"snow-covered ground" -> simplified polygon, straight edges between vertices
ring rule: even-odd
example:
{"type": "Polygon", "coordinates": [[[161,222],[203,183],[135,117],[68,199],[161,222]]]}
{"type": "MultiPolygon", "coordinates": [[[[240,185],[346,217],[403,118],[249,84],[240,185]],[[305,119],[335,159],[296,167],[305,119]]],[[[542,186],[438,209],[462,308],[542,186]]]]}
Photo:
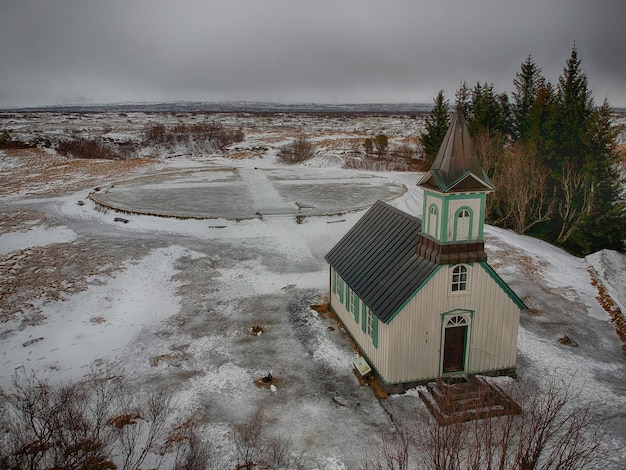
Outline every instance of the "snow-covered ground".
{"type": "MultiPolygon", "coordinates": [[[[179,409],[199,415],[208,436],[227,447],[229,429],[263,410],[270,433],[287,436],[312,468],[357,468],[369,447],[380,440],[380,429],[393,425],[390,415],[423,406],[415,393],[387,398],[383,407],[368,388],[359,385],[351,370],[354,355],[350,342],[331,319],[312,310],[309,305],[323,302],[328,288],[328,267],[323,257],[362,215],[363,210],[336,215],[306,217],[303,221],[284,215],[236,222],[228,219],[184,220],[124,214],[129,223],[114,222],[115,213],[99,210],[87,197],[93,181],[88,179],[81,190],[59,190],[51,180],[50,191],[29,196],[29,187],[21,187],[20,197],[6,194],[0,200],[3,218],[12,222],[2,224],[0,234],[0,274],[4,303],[0,305],[0,387],[9,389],[13,373],[24,368],[55,381],[81,378],[89,369],[110,362],[117,363],[142,387],[165,386],[173,388],[179,409]],[[275,390],[259,389],[253,382],[270,372],[277,378],[275,390]],[[255,324],[265,328],[261,336],[249,334],[255,324]]],[[[594,412],[606,419],[611,454],[605,468],[626,467],[626,354],[607,313],[598,302],[588,269],[592,267],[620,311],[626,312],[626,256],[605,250],[580,260],[546,243],[490,226],[485,235],[489,262],[531,309],[523,314],[519,337],[518,380],[538,385],[554,377],[569,381],[583,403],[594,403],[594,412]],[[567,335],[578,344],[577,348],[558,342],[562,335],[567,335]]],[[[235,160],[214,155],[204,158],[177,156],[144,168],[143,174],[191,168],[280,168],[271,149],[262,155],[235,160]]],[[[408,188],[390,204],[421,217],[421,190],[415,186],[419,174],[379,171],[381,176],[408,188]]],[[[318,183],[322,188],[330,167],[341,179],[364,174],[336,166],[341,151],[329,148],[326,159],[323,150],[305,169],[310,182],[313,166],[323,167],[318,183]]],[[[245,147],[285,140],[262,118],[248,118],[245,147]]],[[[0,177],[9,179],[19,169],[21,157],[0,153],[0,177]]],[[[382,124],[363,121],[344,123],[353,132],[382,124]]],[[[390,120],[387,129],[399,128],[398,137],[409,133],[406,121],[390,120]]],[[[67,172],[68,179],[84,182],[84,174],[67,172]]],[[[321,120],[309,124],[312,130],[330,125],[321,120]]],[[[337,128],[322,130],[345,137],[337,128]]],[[[118,119],[124,125],[140,116],[118,119]]],[[[44,132],[54,132],[49,121],[44,132]]]]}

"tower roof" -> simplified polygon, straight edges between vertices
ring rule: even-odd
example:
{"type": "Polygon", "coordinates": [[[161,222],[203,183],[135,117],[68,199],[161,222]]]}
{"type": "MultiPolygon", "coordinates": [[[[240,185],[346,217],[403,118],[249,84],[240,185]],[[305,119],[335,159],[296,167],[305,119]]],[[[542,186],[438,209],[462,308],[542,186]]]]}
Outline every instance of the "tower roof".
{"type": "Polygon", "coordinates": [[[494,191],[495,187],[481,166],[477,155],[474,150],[464,117],[463,110],[459,105],[454,113],[451,123],[443,140],[433,164],[429,170],[418,183],[419,186],[428,187],[444,192],[483,191],[494,191]]]}

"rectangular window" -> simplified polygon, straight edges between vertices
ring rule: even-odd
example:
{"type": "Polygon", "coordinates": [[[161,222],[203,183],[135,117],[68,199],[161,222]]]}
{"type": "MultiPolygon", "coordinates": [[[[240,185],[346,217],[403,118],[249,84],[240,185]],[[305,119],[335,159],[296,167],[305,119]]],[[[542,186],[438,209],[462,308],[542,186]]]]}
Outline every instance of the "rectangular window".
{"type": "Polygon", "coordinates": [[[342,303],[343,303],[344,296],[345,284],[342,279],[341,281],[340,279],[339,290],[339,296],[342,303]]]}
{"type": "Polygon", "coordinates": [[[453,292],[463,291],[467,290],[467,284],[468,274],[467,267],[462,265],[457,265],[453,270],[451,288],[453,292]]]}
{"type": "Polygon", "coordinates": [[[376,349],[378,346],[378,319],[368,307],[365,311],[364,320],[363,330],[367,335],[371,337],[373,345],[376,349]]]}
{"type": "Polygon", "coordinates": [[[355,322],[358,323],[359,319],[360,310],[359,309],[359,297],[352,291],[351,290],[350,301],[350,310],[354,315],[355,322]]]}
{"type": "Polygon", "coordinates": [[[366,322],[366,329],[365,331],[368,336],[372,336],[373,326],[373,317],[374,317],[370,309],[367,309],[366,322]]]}
{"type": "Polygon", "coordinates": [[[339,298],[341,303],[343,303],[343,282],[340,276],[335,272],[335,292],[336,294],[339,298]]]}

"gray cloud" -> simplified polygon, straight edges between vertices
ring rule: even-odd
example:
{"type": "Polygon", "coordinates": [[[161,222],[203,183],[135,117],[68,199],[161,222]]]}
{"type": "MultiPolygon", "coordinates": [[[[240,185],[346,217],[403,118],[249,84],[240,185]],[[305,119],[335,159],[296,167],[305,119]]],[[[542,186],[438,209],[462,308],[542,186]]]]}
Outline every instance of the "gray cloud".
{"type": "Polygon", "coordinates": [[[461,82],[492,82],[499,91],[510,91],[515,73],[526,56],[531,53],[549,81],[556,82],[575,42],[595,96],[597,102],[607,97],[612,105],[626,106],[626,88],[623,84],[626,60],[620,29],[626,17],[621,1],[543,0],[510,1],[496,0],[408,0],[404,1],[328,0],[305,1],[285,0],[183,1],[143,0],[88,2],[81,0],[4,1],[0,21],[0,107],[23,106],[84,101],[90,102],[247,99],[254,100],[338,102],[399,101],[430,102],[440,88],[451,98],[461,82]]]}

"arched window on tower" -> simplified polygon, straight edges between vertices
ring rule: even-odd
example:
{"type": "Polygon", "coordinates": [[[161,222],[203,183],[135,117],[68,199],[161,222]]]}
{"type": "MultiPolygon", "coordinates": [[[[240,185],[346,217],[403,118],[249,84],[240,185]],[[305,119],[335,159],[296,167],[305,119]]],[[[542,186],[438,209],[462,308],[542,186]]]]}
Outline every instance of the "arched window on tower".
{"type": "Polygon", "coordinates": [[[470,237],[471,219],[471,215],[470,211],[466,209],[462,209],[457,213],[456,228],[456,240],[468,240],[470,237]]]}
{"type": "Polygon", "coordinates": [[[434,204],[430,206],[428,218],[428,234],[436,238],[438,237],[438,208],[434,204]]]}

